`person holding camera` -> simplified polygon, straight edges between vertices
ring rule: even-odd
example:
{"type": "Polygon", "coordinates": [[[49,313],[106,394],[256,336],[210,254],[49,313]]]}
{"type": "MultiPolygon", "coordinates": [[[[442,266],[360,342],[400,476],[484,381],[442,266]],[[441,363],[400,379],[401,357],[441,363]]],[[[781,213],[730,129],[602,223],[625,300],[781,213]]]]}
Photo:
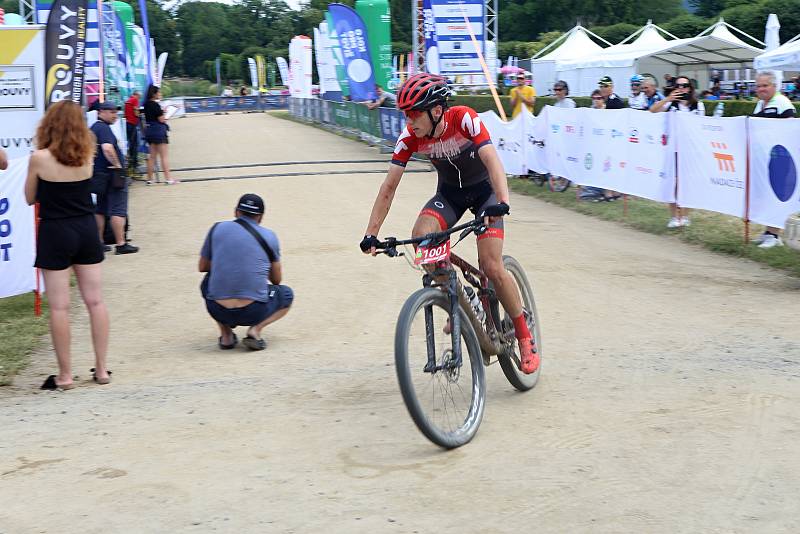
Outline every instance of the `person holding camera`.
{"type": "MultiPolygon", "coordinates": [[[[103,102],[98,105],[98,120],[90,127],[97,140],[97,145],[91,182],[91,192],[96,195],[96,219],[101,242],[104,241],[106,217],[109,217],[116,246],[115,251],[116,255],[135,253],[140,249],[125,242],[125,225],[128,208],[128,180],[123,171],[123,155],[111,127],[118,119],[119,106],[111,102],[103,102]]],[[[109,252],[113,249],[109,246],[104,246],[104,251],[109,252]]]]}
{"type": "MultiPolygon", "coordinates": [[[[655,103],[650,107],[649,111],[654,113],[661,112],[687,112],[702,116],[705,115],[705,111],[703,102],[697,99],[694,86],[691,80],[684,76],[680,76],[674,79],[674,85],[671,91],[663,100],[655,103]]],[[[688,214],[688,209],[678,207],[676,203],[670,203],[671,217],[667,225],[669,229],[684,227],[690,225],[690,220],[688,214]]]]}

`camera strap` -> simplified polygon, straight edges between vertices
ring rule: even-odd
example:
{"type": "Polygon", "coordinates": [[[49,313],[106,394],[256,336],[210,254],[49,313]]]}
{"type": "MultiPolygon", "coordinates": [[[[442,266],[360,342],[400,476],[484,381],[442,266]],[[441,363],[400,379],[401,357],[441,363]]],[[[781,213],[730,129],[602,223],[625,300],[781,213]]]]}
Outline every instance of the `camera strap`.
{"type": "Polygon", "coordinates": [[[234,221],[245,229],[257,240],[272,263],[277,262],[277,257],[271,248],[266,242],[262,235],[249,224],[241,219],[237,219],[234,221]]]}

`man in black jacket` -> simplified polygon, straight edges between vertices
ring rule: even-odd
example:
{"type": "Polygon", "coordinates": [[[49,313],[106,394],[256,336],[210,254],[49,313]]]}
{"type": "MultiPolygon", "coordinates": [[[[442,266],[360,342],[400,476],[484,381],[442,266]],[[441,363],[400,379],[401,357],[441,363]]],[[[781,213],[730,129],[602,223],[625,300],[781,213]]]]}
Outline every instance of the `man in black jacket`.
{"type": "Polygon", "coordinates": [[[605,99],[606,104],[605,109],[623,109],[625,105],[622,99],[617,94],[613,92],[613,80],[608,76],[604,76],[599,80],[598,84],[601,94],[605,99]]]}

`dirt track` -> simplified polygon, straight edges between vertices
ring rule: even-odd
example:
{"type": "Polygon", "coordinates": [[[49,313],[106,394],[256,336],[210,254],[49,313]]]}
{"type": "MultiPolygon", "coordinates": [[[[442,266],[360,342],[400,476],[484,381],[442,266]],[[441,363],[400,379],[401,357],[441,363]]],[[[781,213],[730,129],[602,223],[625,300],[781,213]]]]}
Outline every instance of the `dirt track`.
{"type": "MultiPolygon", "coordinates": [[[[34,389],[56,366],[48,339],[14,387],[0,389],[0,532],[422,532],[800,532],[800,281],[752,263],[705,252],[672,239],[643,234],[516,195],[507,225],[507,250],[526,267],[538,299],[545,343],[543,377],[534,391],[520,395],[509,386],[497,365],[487,369],[489,390],[484,421],[473,443],[446,453],[425,441],[405,412],[394,375],[392,343],[396,314],[419,280],[403,261],[361,256],[357,248],[381,174],[354,174],[185,183],[175,187],[134,185],[131,199],[135,241],[142,253],[107,259],[105,293],[112,317],[111,387],[89,384],[92,361],[86,316],[76,302],[73,351],[80,388],[60,394],[34,389]],[[266,225],[275,229],[282,241],[285,282],[296,290],[296,303],[290,314],[265,333],[271,346],[264,353],[216,350],[216,332],[200,301],[197,251],[210,224],[230,216],[236,197],[251,190],[267,199],[266,225]]],[[[265,115],[196,116],[173,121],[171,150],[175,167],[273,161],[380,158],[374,149],[318,130],[265,115]]],[[[382,235],[404,235],[434,187],[434,174],[420,173],[405,177],[382,235]]],[[[378,163],[348,169],[382,169],[378,163]]]]}

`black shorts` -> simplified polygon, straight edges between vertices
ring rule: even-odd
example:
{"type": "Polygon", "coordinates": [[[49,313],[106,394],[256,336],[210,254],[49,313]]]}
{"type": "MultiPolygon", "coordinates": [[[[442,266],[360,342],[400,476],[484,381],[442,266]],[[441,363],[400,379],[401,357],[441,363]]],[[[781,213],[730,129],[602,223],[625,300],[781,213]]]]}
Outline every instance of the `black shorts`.
{"type": "Polygon", "coordinates": [[[205,298],[207,290],[207,285],[204,280],[201,289],[206,305],[208,313],[216,321],[232,328],[239,326],[253,326],[259,324],[277,312],[288,307],[292,304],[294,295],[292,289],[284,285],[269,285],[268,292],[269,297],[267,302],[255,301],[248,305],[240,308],[226,308],[213,300],[205,298]]]}
{"type": "MultiPolygon", "coordinates": [[[[456,187],[442,183],[434,197],[429,200],[419,214],[432,216],[438,220],[441,230],[455,226],[467,210],[471,211],[476,216],[489,206],[497,204],[497,199],[490,182],[484,181],[477,184],[463,188],[456,187]]],[[[487,232],[478,237],[478,239],[490,237],[503,238],[504,234],[503,218],[491,224],[487,232]]]]}
{"type": "Polygon", "coordinates": [[[90,185],[90,191],[96,195],[96,213],[100,215],[110,216],[127,217],[128,205],[128,178],[125,178],[125,186],[122,188],[116,188],[112,186],[110,176],[101,174],[92,177],[90,185]]]}
{"type": "Polygon", "coordinates": [[[89,214],[84,216],[49,220],[42,220],[39,225],[37,244],[37,253],[34,266],[42,269],[53,270],[62,270],[76,264],[81,265],[97,264],[104,260],[104,252],[99,237],[97,224],[94,215],[89,214]]]}

